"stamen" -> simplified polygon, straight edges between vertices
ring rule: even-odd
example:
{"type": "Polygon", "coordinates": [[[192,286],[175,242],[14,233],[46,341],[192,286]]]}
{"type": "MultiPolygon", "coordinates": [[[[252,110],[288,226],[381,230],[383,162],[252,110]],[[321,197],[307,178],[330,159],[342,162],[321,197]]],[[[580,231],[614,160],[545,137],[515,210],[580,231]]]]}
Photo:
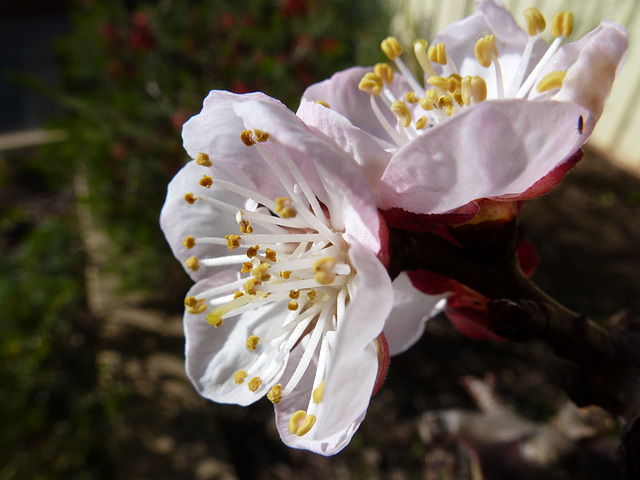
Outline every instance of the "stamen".
{"type": "Polygon", "coordinates": [[[297,301],[291,300],[288,304],[288,309],[291,311],[296,311],[298,308],[299,306],[297,301]]]}
{"type": "Polygon", "coordinates": [[[281,384],[275,384],[267,394],[267,398],[274,404],[279,404],[282,399],[282,388],[281,384]]]}
{"type": "Polygon", "coordinates": [[[329,104],[325,101],[321,100],[317,100],[313,102],[316,104],[318,104],[324,107],[329,109],[331,108],[329,104]]]}
{"type": "Polygon", "coordinates": [[[427,52],[428,43],[424,39],[419,39],[414,42],[414,52],[415,56],[423,71],[425,76],[429,77],[437,75],[428,57],[427,52]]]}
{"type": "Polygon", "coordinates": [[[244,370],[238,370],[234,375],[233,379],[236,384],[242,384],[247,376],[247,372],[244,370]]]}
{"type": "Polygon", "coordinates": [[[255,129],[254,132],[254,137],[257,142],[266,142],[269,138],[269,134],[266,132],[260,131],[262,130],[255,129]]]}
{"type": "Polygon", "coordinates": [[[384,63],[379,63],[374,66],[374,72],[382,81],[388,85],[392,83],[394,75],[392,68],[388,64],[384,63]]]}
{"type": "Polygon", "coordinates": [[[537,91],[540,93],[553,90],[554,89],[559,89],[562,87],[563,81],[566,75],[567,71],[555,71],[551,72],[544,76],[537,86],[537,91]]]}
{"type": "Polygon", "coordinates": [[[200,267],[198,258],[194,256],[190,256],[185,262],[185,266],[190,269],[190,270],[195,271],[199,270],[200,267]]]}
{"type": "Polygon", "coordinates": [[[262,380],[258,377],[256,376],[251,379],[248,384],[248,388],[251,392],[255,393],[261,385],[262,384],[262,380]]]}
{"type": "Polygon", "coordinates": [[[437,63],[444,65],[447,63],[447,58],[445,44],[443,43],[439,43],[429,47],[428,52],[428,56],[431,61],[437,63]]]}
{"type": "Polygon", "coordinates": [[[239,225],[239,229],[241,233],[248,234],[253,233],[253,229],[251,225],[250,221],[249,221],[245,219],[241,219],[238,223],[239,225]]]}
{"type": "Polygon", "coordinates": [[[201,153],[198,153],[196,158],[195,160],[196,164],[203,166],[208,167],[212,166],[212,163],[208,154],[200,152],[201,153]]]}
{"type": "Polygon", "coordinates": [[[552,30],[553,36],[557,38],[562,37],[567,38],[572,34],[574,17],[572,12],[564,11],[566,12],[559,12],[555,14],[552,20],[552,30]]]}
{"type": "Polygon", "coordinates": [[[329,285],[333,283],[336,277],[334,270],[338,260],[333,257],[326,257],[315,261],[312,268],[315,273],[316,271],[315,279],[319,284],[324,285],[329,285]]]}
{"type": "Polygon", "coordinates": [[[395,37],[390,36],[385,39],[381,42],[381,48],[385,54],[391,61],[395,61],[402,53],[403,49],[401,45],[395,37]]]}
{"type": "Polygon", "coordinates": [[[406,93],[404,98],[405,102],[410,104],[414,104],[419,102],[419,97],[418,99],[415,93],[416,92],[411,91],[406,93]]]}
{"type": "Polygon", "coordinates": [[[421,130],[425,128],[427,126],[428,122],[427,118],[424,114],[423,116],[419,118],[416,122],[415,126],[417,130],[421,130]]]}
{"type": "Polygon", "coordinates": [[[256,142],[253,138],[253,132],[250,131],[252,130],[243,130],[240,135],[241,137],[242,142],[247,146],[251,146],[255,145],[256,142]]]}
{"type": "Polygon", "coordinates": [[[436,76],[428,77],[427,82],[428,84],[433,86],[443,91],[443,93],[449,90],[450,86],[450,84],[449,80],[441,76],[436,76]]]}
{"type": "Polygon", "coordinates": [[[370,96],[370,104],[375,116],[380,124],[395,143],[399,146],[403,145],[405,143],[405,139],[391,126],[384,115],[380,110],[375,100],[374,96],[370,96]]]}
{"type": "Polygon", "coordinates": [[[358,88],[363,91],[377,97],[381,95],[380,94],[384,85],[381,77],[373,72],[369,72],[364,75],[359,84],[358,88]]]}
{"type": "Polygon", "coordinates": [[[491,64],[494,58],[497,58],[498,52],[495,43],[495,35],[489,34],[479,39],[476,43],[474,49],[476,57],[481,66],[488,68],[491,64]]]}
{"type": "Polygon", "coordinates": [[[234,234],[225,236],[229,250],[234,250],[234,249],[239,247],[241,238],[239,235],[234,234]]]}
{"type": "Polygon", "coordinates": [[[194,247],[195,245],[195,241],[194,237],[190,236],[187,236],[184,241],[183,244],[187,249],[190,249],[194,247]]]}
{"type": "Polygon", "coordinates": [[[206,310],[207,306],[204,299],[198,300],[194,297],[187,297],[185,300],[185,304],[186,312],[190,314],[198,314],[202,313],[206,310]]]}
{"type": "Polygon", "coordinates": [[[483,78],[479,76],[467,76],[462,79],[462,100],[465,105],[470,105],[473,100],[476,104],[487,99],[487,85],[483,78]]]}
{"type": "Polygon", "coordinates": [[[188,193],[184,195],[185,202],[186,201],[190,204],[191,204],[195,203],[196,199],[196,197],[192,194],[194,193],[188,193]]]}
{"type": "Polygon", "coordinates": [[[224,321],[222,317],[226,314],[248,303],[252,300],[248,295],[243,295],[215,308],[206,315],[207,322],[215,327],[219,327],[222,326],[224,321]]]}
{"type": "Polygon", "coordinates": [[[256,246],[250,247],[247,250],[246,256],[249,258],[253,258],[257,256],[259,248],[260,248],[259,245],[254,245],[256,246]]]}
{"type": "Polygon", "coordinates": [[[252,335],[247,339],[246,344],[246,346],[249,350],[254,351],[257,349],[260,339],[257,335],[252,335]]]}
{"type": "Polygon", "coordinates": [[[436,91],[432,89],[425,91],[425,97],[421,98],[419,103],[420,103],[421,108],[426,111],[430,111],[437,107],[436,106],[438,99],[438,95],[436,91]]]}
{"type": "Polygon", "coordinates": [[[546,22],[544,17],[538,9],[534,7],[530,7],[525,9],[523,13],[526,23],[526,30],[529,36],[533,37],[544,31],[546,27],[546,22]]]}
{"type": "Polygon", "coordinates": [[[407,106],[403,101],[398,100],[392,103],[391,109],[393,113],[397,116],[399,122],[402,126],[406,128],[410,126],[412,121],[412,117],[410,112],[407,106]]]}
{"type": "Polygon", "coordinates": [[[323,400],[324,388],[325,384],[325,380],[323,380],[317,388],[313,391],[312,396],[313,402],[317,404],[321,403],[323,400]]]}
{"type": "Polygon", "coordinates": [[[311,414],[312,415],[308,415],[305,411],[300,410],[293,414],[289,421],[288,426],[289,432],[293,435],[302,436],[309,432],[315,423],[316,421],[316,416],[311,414]]]}
{"type": "Polygon", "coordinates": [[[292,218],[297,215],[297,211],[293,204],[292,200],[287,197],[280,197],[275,199],[276,205],[275,212],[283,218],[292,218]]]}
{"type": "Polygon", "coordinates": [[[275,251],[269,248],[266,248],[265,251],[265,257],[273,262],[276,262],[277,256],[275,251]]]}
{"type": "Polygon", "coordinates": [[[266,263],[262,263],[254,268],[251,273],[255,280],[261,282],[265,282],[269,280],[272,276],[266,271],[269,269],[270,265],[266,263]]]}

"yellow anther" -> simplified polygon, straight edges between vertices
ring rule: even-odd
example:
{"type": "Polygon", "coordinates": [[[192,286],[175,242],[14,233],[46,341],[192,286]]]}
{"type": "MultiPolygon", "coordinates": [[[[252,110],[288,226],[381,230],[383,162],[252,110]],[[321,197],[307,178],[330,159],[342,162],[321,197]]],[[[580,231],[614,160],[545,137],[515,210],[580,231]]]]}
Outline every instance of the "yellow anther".
{"type": "Polygon", "coordinates": [[[299,306],[297,302],[293,300],[290,300],[288,304],[288,309],[291,311],[295,311],[297,310],[299,306]]]}
{"type": "Polygon", "coordinates": [[[443,64],[443,65],[447,63],[446,49],[444,43],[438,43],[429,47],[428,52],[428,56],[431,61],[436,63],[443,64]]]}
{"type": "Polygon", "coordinates": [[[266,298],[265,299],[269,297],[271,294],[271,292],[269,292],[265,293],[263,296],[262,294],[262,298],[266,298]]]}
{"type": "Polygon", "coordinates": [[[450,83],[448,79],[441,76],[432,76],[427,79],[428,84],[445,91],[448,91],[450,87],[450,83]]]}
{"type": "Polygon", "coordinates": [[[246,343],[246,347],[250,350],[254,352],[257,348],[260,340],[258,336],[254,335],[252,335],[247,339],[246,343]]]}
{"type": "Polygon", "coordinates": [[[187,313],[192,314],[197,314],[201,313],[205,310],[207,306],[204,300],[205,299],[197,300],[196,297],[190,296],[191,297],[186,297],[184,302],[187,313]]]}
{"type": "Polygon", "coordinates": [[[299,290],[290,290],[289,294],[289,298],[293,300],[294,300],[298,299],[300,294],[299,290]]]}
{"type": "Polygon", "coordinates": [[[317,388],[313,391],[312,396],[313,402],[317,404],[322,402],[323,400],[324,388],[325,384],[325,380],[323,380],[317,388]]]}
{"type": "Polygon", "coordinates": [[[297,215],[297,211],[291,199],[287,197],[280,197],[275,199],[276,206],[275,211],[282,218],[292,218],[297,215]]]}
{"type": "Polygon", "coordinates": [[[379,63],[374,66],[374,72],[383,82],[387,84],[391,84],[393,80],[394,74],[393,70],[389,64],[385,63],[379,63]]]}
{"type": "Polygon", "coordinates": [[[488,34],[477,41],[474,49],[476,57],[481,66],[488,68],[491,64],[494,58],[498,58],[498,52],[495,43],[495,35],[491,34],[488,34]]]}
{"type": "Polygon", "coordinates": [[[275,384],[270,390],[267,395],[267,398],[274,404],[279,404],[282,399],[282,388],[281,384],[275,384]]]}
{"type": "Polygon", "coordinates": [[[239,235],[233,234],[225,236],[229,250],[232,250],[239,247],[241,238],[239,235]]]}
{"type": "Polygon", "coordinates": [[[289,279],[292,273],[292,271],[281,271],[280,274],[281,277],[285,279],[289,279]]]}
{"type": "Polygon", "coordinates": [[[314,103],[330,109],[331,108],[329,104],[325,101],[321,100],[316,100],[318,101],[314,101],[314,103]]]}
{"type": "Polygon", "coordinates": [[[546,27],[546,22],[544,17],[538,9],[534,7],[530,7],[525,9],[523,13],[526,23],[526,30],[529,36],[534,36],[544,31],[546,27]]]}
{"type": "Polygon", "coordinates": [[[381,48],[385,54],[390,60],[394,61],[397,57],[401,55],[403,51],[402,47],[398,40],[394,37],[390,36],[385,39],[381,42],[381,48]]]}
{"type": "Polygon", "coordinates": [[[200,267],[198,258],[194,256],[190,256],[185,262],[185,266],[190,269],[190,270],[195,271],[199,270],[200,267]]]}
{"type": "Polygon", "coordinates": [[[315,276],[315,280],[322,285],[328,285],[332,284],[335,279],[336,275],[333,270],[337,263],[337,259],[333,257],[325,257],[315,261],[312,267],[313,271],[316,272],[315,276]]]}
{"type": "Polygon", "coordinates": [[[555,14],[552,20],[552,33],[555,38],[560,37],[568,37],[572,34],[573,28],[574,17],[572,12],[559,12],[555,14]]]}
{"type": "Polygon", "coordinates": [[[420,130],[424,129],[427,125],[427,117],[424,115],[417,120],[415,125],[416,129],[420,130]]]}
{"type": "Polygon", "coordinates": [[[205,175],[200,179],[199,184],[202,186],[208,188],[210,188],[213,183],[213,182],[212,178],[206,175],[205,175]]]}
{"type": "Polygon", "coordinates": [[[361,80],[358,87],[361,90],[367,93],[371,94],[375,96],[379,96],[381,92],[384,85],[381,77],[373,72],[367,72],[361,80]]]}
{"type": "Polygon", "coordinates": [[[266,142],[269,138],[269,133],[256,129],[254,131],[254,139],[258,142],[266,142]]]}
{"type": "Polygon", "coordinates": [[[234,300],[243,296],[244,296],[244,293],[239,291],[236,291],[234,294],[234,300]]]}
{"type": "Polygon", "coordinates": [[[419,100],[416,95],[415,92],[411,91],[405,94],[405,98],[404,99],[406,103],[413,104],[417,103],[419,100]]]}
{"type": "Polygon", "coordinates": [[[251,274],[256,280],[260,282],[264,282],[268,281],[272,276],[267,272],[270,266],[269,264],[265,263],[261,263],[252,270],[251,274]]]}
{"type": "Polygon", "coordinates": [[[454,73],[454,74],[449,75],[447,78],[449,82],[449,87],[448,91],[451,92],[455,92],[460,91],[461,87],[461,83],[462,77],[459,75],[454,73]]]}
{"type": "Polygon", "coordinates": [[[269,248],[266,248],[265,251],[265,257],[269,260],[273,262],[277,261],[276,260],[276,251],[273,250],[269,248]]]}
{"type": "Polygon", "coordinates": [[[470,105],[473,100],[476,104],[487,99],[487,88],[485,80],[479,76],[467,76],[462,79],[462,100],[465,105],[470,105]]]}
{"type": "Polygon", "coordinates": [[[406,104],[399,100],[397,100],[392,103],[391,107],[391,111],[397,116],[399,122],[402,126],[406,128],[410,125],[412,121],[412,117],[410,112],[406,104]]]}
{"type": "Polygon", "coordinates": [[[454,106],[453,101],[450,97],[446,96],[442,96],[438,98],[438,100],[437,105],[439,109],[445,109],[447,115],[451,115],[450,111],[453,107],[454,106]]]}
{"type": "Polygon", "coordinates": [[[209,167],[213,165],[208,154],[200,152],[201,153],[198,153],[196,158],[195,160],[198,165],[209,167]]]}
{"type": "Polygon", "coordinates": [[[240,136],[243,143],[247,146],[251,146],[255,144],[256,143],[254,139],[253,138],[253,132],[250,130],[243,130],[240,136]]]}
{"type": "Polygon", "coordinates": [[[254,267],[254,264],[251,262],[244,262],[242,265],[241,269],[241,273],[248,273],[252,271],[254,267]]]}
{"type": "Polygon", "coordinates": [[[293,414],[289,421],[288,426],[289,432],[293,435],[302,436],[309,432],[315,423],[316,421],[316,416],[312,414],[308,415],[305,411],[300,410],[293,414]]]}
{"type": "Polygon", "coordinates": [[[248,248],[246,254],[248,258],[253,258],[257,256],[259,248],[260,248],[259,245],[254,245],[256,246],[250,247],[248,248]]]}
{"type": "Polygon", "coordinates": [[[459,91],[457,91],[450,94],[452,99],[459,105],[461,106],[464,105],[462,95],[463,94],[459,91]]]}
{"type": "Polygon", "coordinates": [[[438,100],[438,96],[436,91],[432,89],[425,91],[425,97],[421,98],[419,103],[422,109],[429,111],[433,110],[436,106],[438,100]]]}
{"type": "Polygon", "coordinates": [[[196,200],[196,197],[191,193],[188,193],[184,195],[185,202],[186,200],[189,204],[193,204],[196,200]]]}
{"type": "Polygon", "coordinates": [[[194,247],[196,243],[194,237],[191,236],[187,236],[184,241],[183,244],[187,249],[190,249],[194,247]]]}
{"type": "Polygon", "coordinates": [[[540,93],[553,90],[554,89],[558,89],[562,87],[563,81],[566,75],[566,71],[553,71],[544,76],[537,86],[537,91],[540,93]]]}
{"type": "Polygon", "coordinates": [[[258,377],[253,377],[248,383],[248,388],[251,392],[255,393],[261,385],[262,384],[262,380],[258,377]]]}
{"type": "Polygon", "coordinates": [[[244,370],[238,370],[234,375],[233,379],[236,384],[242,384],[247,376],[247,372],[244,370]]]}
{"type": "Polygon", "coordinates": [[[310,301],[314,301],[316,299],[317,295],[317,293],[315,289],[313,289],[308,292],[307,291],[307,295],[310,301]]]}
{"type": "Polygon", "coordinates": [[[217,328],[221,327],[225,321],[221,318],[223,314],[219,311],[219,307],[215,309],[209,312],[205,317],[208,323],[213,326],[217,328]]]}
{"type": "Polygon", "coordinates": [[[249,278],[243,285],[244,290],[247,295],[256,295],[257,291],[255,290],[255,286],[261,284],[253,278],[249,278]]]}
{"type": "Polygon", "coordinates": [[[431,76],[435,75],[435,71],[427,54],[428,43],[424,39],[419,39],[414,42],[413,47],[415,56],[423,71],[427,76],[431,76]]]}
{"type": "Polygon", "coordinates": [[[249,221],[245,219],[241,219],[238,223],[239,223],[239,231],[245,234],[249,234],[253,232],[253,229],[251,225],[250,221],[249,221]]]}

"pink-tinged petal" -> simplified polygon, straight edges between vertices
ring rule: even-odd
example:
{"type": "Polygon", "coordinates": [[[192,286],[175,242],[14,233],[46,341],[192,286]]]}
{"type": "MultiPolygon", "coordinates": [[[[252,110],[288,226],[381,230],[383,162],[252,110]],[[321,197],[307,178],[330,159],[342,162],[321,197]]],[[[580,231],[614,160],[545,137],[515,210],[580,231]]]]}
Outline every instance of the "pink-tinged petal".
{"type": "Polygon", "coordinates": [[[558,63],[565,63],[569,60],[576,59],[568,70],[556,100],[572,102],[589,109],[592,119],[584,118],[584,135],[589,135],[602,113],[618,69],[626,53],[628,46],[628,39],[626,30],[622,26],[603,22],[600,26],[575,44],[566,44],[558,54],[558,63]]]}
{"type": "Polygon", "coordinates": [[[332,225],[338,230],[344,230],[347,243],[351,237],[366,245],[373,252],[379,252],[381,247],[378,211],[369,186],[359,168],[350,161],[350,157],[326,137],[321,138],[311,134],[305,124],[291,112],[267,102],[253,102],[236,106],[236,110],[252,128],[257,128],[268,132],[272,139],[280,143],[299,166],[318,197],[329,210],[332,225]]]}
{"type": "MultiPolygon", "coordinates": [[[[186,368],[187,375],[202,396],[218,403],[231,403],[245,406],[257,401],[267,393],[283,374],[288,358],[289,352],[278,349],[276,345],[260,342],[255,350],[251,350],[246,347],[247,340],[252,334],[264,339],[273,325],[272,319],[287,314],[287,301],[268,304],[227,320],[218,328],[206,322],[206,314],[210,308],[199,314],[185,313],[184,317],[186,368]],[[255,392],[247,388],[252,377],[259,377],[262,383],[255,392]],[[245,370],[248,375],[240,385],[234,381],[234,376],[239,370],[245,370]]],[[[187,296],[194,296],[210,288],[236,280],[236,272],[226,271],[196,283],[189,292],[187,296]]]]}
{"type": "MultiPolygon", "coordinates": [[[[214,90],[204,99],[202,111],[184,124],[182,134],[184,147],[191,158],[196,158],[199,152],[208,153],[216,161],[229,161],[237,152],[240,132],[246,128],[242,120],[234,113],[233,106],[239,103],[261,100],[276,104],[286,109],[284,105],[262,93],[238,94],[224,91],[214,90]]],[[[252,154],[248,152],[245,158],[250,159],[252,154]]]]}
{"type": "MultiPolygon", "coordinates": [[[[333,110],[303,99],[297,114],[310,125],[314,126],[316,130],[329,137],[341,147],[356,162],[366,179],[370,189],[374,196],[377,204],[381,204],[379,189],[380,178],[389,161],[391,154],[387,152],[378,138],[355,126],[347,118],[333,110]]],[[[368,118],[373,117],[368,104],[362,104],[369,112],[368,118]]]]}
{"type": "Polygon", "coordinates": [[[398,228],[419,232],[430,231],[443,225],[453,225],[463,223],[473,218],[479,211],[481,206],[476,202],[470,202],[466,205],[456,209],[449,213],[443,214],[420,214],[407,211],[401,208],[392,208],[382,211],[383,216],[389,227],[398,228]]]}
{"type": "Polygon", "coordinates": [[[373,343],[383,330],[384,324],[393,306],[393,290],[386,270],[371,251],[359,244],[352,244],[349,252],[350,260],[358,273],[353,279],[349,289],[351,297],[343,322],[338,325],[336,343],[329,362],[323,401],[324,415],[319,416],[314,435],[318,438],[330,436],[343,431],[359,419],[367,409],[376,379],[378,370],[378,359],[373,343]]]}
{"type": "MultiPolygon", "coordinates": [[[[317,365],[317,357],[312,363],[300,381],[296,389],[282,398],[281,402],[275,405],[276,425],[281,438],[285,444],[291,447],[308,450],[326,456],[334,455],[346,447],[365,416],[365,410],[359,417],[352,421],[345,421],[343,427],[332,435],[320,436],[315,434],[317,424],[307,435],[299,436],[290,433],[288,426],[291,416],[298,411],[306,411],[312,391],[314,377],[317,365]]],[[[292,375],[304,351],[304,342],[291,352],[289,364],[282,377],[282,385],[286,383],[292,375]]],[[[338,415],[341,412],[327,412],[322,403],[316,405],[315,414],[320,416],[325,414],[338,415]]],[[[335,332],[327,332],[326,339],[331,348],[335,345],[336,339],[335,332]]],[[[371,368],[374,363],[370,361],[365,364],[371,368]]]]}
{"type": "Polygon", "coordinates": [[[384,328],[384,333],[388,343],[389,351],[392,356],[403,352],[413,345],[423,334],[426,322],[442,311],[444,305],[443,301],[448,295],[428,295],[421,292],[414,287],[406,272],[402,272],[393,282],[394,300],[393,308],[384,328]]]}
{"type": "Polygon", "coordinates": [[[504,195],[493,197],[494,199],[507,201],[522,200],[526,200],[538,197],[547,193],[564,178],[564,177],[583,157],[583,151],[579,150],[566,160],[536,182],[524,192],[520,194],[504,195]]]}
{"type": "Polygon", "coordinates": [[[167,198],[161,212],[160,224],[174,255],[181,263],[191,278],[196,281],[203,279],[216,271],[210,267],[200,267],[196,272],[185,266],[186,260],[193,256],[201,258],[219,257],[229,255],[227,246],[206,244],[196,244],[192,249],[187,249],[183,244],[186,237],[191,236],[195,238],[211,236],[213,231],[222,236],[238,232],[238,225],[232,215],[213,209],[200,200],[190,205],[185,199],[185,194],[189,193],[206,195],[234,205],[243,206],[244,198],[214,186],[208,189],[199,185],[198,181],[205,174],[211,174],[210,170],[191,161],[181,169],[168,186],[167,198]]]}
{"type": "Polygon", "coordinates": [[[576,127],[579,116],[588,114],[585,109],[575,104],[551,101],[529,102],[522,100],[496,100],[483,102],[428,131],[423,135],[402,148],[394,155],[381,180],[381,195],[386,208],[399,208],[416,213],[447,213],[476,199],[522,193],[572,155],[586,140],[576,127]]]}
{"type": "Polygon", "coordinates": [[[488,330],[481,322],[486,322],[486,312],[481,312],[472,308],[465,307],[453,308],[448,307],[445,311],[446,316],[460,333],[471,339],[482,341],[491,340],[504,341],[505,339],[488,330]]]}
{"type": "MultiPolygon", "coordinates": [[[[337,113],[348,120],[351,125],[384,142],[392,142],[384,129],[372,113],[370,105],[370,94],[358,89],[358,85],[366,73],[371,72],[373,68],[353,67],[335,74],[329,79],[310,86],[304,93],[297,113],[307,124],[311,125],[328,134],[337,130],[331,124],[336,118],[330,111],[337,113]],[[319,109],[321,105],[314,105],[318,101],[324,101],[330,106],[330,110],[324,111],[319,109]]],[[[390,123],[395,126],[396,120],[392,112],[387,109],[381,109],[390,123]]],[[[346,136],[345,141],[353,140],[346,136]]]]}

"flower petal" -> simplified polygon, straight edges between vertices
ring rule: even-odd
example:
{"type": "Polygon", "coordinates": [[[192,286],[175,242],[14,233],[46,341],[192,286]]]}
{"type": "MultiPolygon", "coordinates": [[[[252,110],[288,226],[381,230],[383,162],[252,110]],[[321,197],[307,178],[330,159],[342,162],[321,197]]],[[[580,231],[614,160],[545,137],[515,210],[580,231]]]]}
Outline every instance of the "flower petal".
{"type": "Polygon", "coordinates": [[[384,327],[384,331],[391,355],[396,355],[403,352],[413,345],[423,334],[426,322],[442,311],[447,295],[427,295],[416,289],[411,282],[406,272],[402,272],[393,282],[394,300],[394,306],[384,327]]]}
{"type": "Polygon", "coordinates": [[[349,252],[351,262],[358,273],[354,278],[350,290],[350,301],[342,324],[338,325],[336,343],[329,362],[323,401],[324,413],[318,420],[314,436],[319,438],[332,436],[347,429],[363,415],[369,403],[378,370],[378,357],[372,342],[381,333],[393,305],[393,290],[386,270],[371,251],[356,243],[351,245],[349,252]]]}
{"type": "MultiPolygon", "coordinates": [[[[227,320],[218,328],[207,323],[205,316],[207,311],[197,314],[185,313],[184,318],[186,366],[187,375],[201,395],[215,402],[248,405],[263,397],[282,375],[288,359],[289,352],[280,350],[271,342],[259,343],[258,348],[252,351],[246,347],[247,338],[252,335],[264,338],[274,326],[274,319],[279,318],[284,319],[287,311],[287,301],[268,304],[227,320]],[[248,375],[240,385],[234,381],[234,376],[238,370],[245,370],[248,375]],[[247,387],[252,377],[259,377],[262,383],[254,392],[247,387]]],[[[226,271],[198,282],[189,291],[188,296],[194,296],[208,289],[236,279],[236,272],[226,271]]]]}
{"type": "Polygon", "coordinates": [[[387,208],[399,207],[414,213],[445,213],[480,198],[523,193],[537,181],[571,156],[585,140],[576,127],[579,116],[588,114],[584,108],[567,102],[511,100],[483,102],[428,131],[396,153],[386,169],[381,182],[382,199],[387,208]]]}

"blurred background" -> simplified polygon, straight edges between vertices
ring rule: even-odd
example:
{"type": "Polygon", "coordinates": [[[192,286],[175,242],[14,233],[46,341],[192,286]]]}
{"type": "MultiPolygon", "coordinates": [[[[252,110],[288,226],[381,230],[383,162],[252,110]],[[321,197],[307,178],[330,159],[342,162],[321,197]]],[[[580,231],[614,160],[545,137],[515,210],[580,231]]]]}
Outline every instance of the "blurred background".
{"type": "MultiPolygon", "coordinates": [[[[444,24],[474,12],[474,1],[314,0],[161,0],[157,1],[55,0],[1,0],[0,11],[0,406],[0,479],[211,479],[372,478],[413,479],[478,478],[474,440],[454,433],[435,442],[424,425],[426,411],[455,408],[478,411],[463,377],[494,378],[494,392],[529,421],[542,425],[554,417],[566,401],[549,352],[543,346],[477,342],[462,337],[442,318],[434,319],[421,343],[392,362],[387,385],[374,398],[367,418],[348,448],[335,458],[325,458],[283,447],[275,429],[271,404],[266,399],[249,408],[215,405],[198,397],[183,372],[182,304],[190,282],[171,254],[157,225],[168,181],[187,160],[179,137],[183,122],[196,113],[209,90],[262,91],[285,102],[294,111],[305,87],[351,65],[370,65],[384,60],[378,42],[392,31],[407,45],[417,36],[430,40],[444,24]]],[[[528,203],[522,220],[543,261],[534,280],[568,306],[601,321],[622,310],[640,312],[640,182],[634,174],[640,164],[635,138],[640,128],[640,49],[636,41],[604,116],[579,167],[548,196],[528,203]]],[[[615,424],[608,425],[572,448],[544,478],[606,478],[584,458],[600,460],[607,475],[614,475],[615,424]]],[[[557,10],[574,9],[580,35],[605,18],[627,24],[632,32],[640,29],[640,2],[633,0],[606,6],[601,2],[536,2],[549,19],[557,10]]],[[[512,1],[516,15],[530,3],[512,1]]],[[[486,478],[512,478],[503,472],[486,478]]]]}

